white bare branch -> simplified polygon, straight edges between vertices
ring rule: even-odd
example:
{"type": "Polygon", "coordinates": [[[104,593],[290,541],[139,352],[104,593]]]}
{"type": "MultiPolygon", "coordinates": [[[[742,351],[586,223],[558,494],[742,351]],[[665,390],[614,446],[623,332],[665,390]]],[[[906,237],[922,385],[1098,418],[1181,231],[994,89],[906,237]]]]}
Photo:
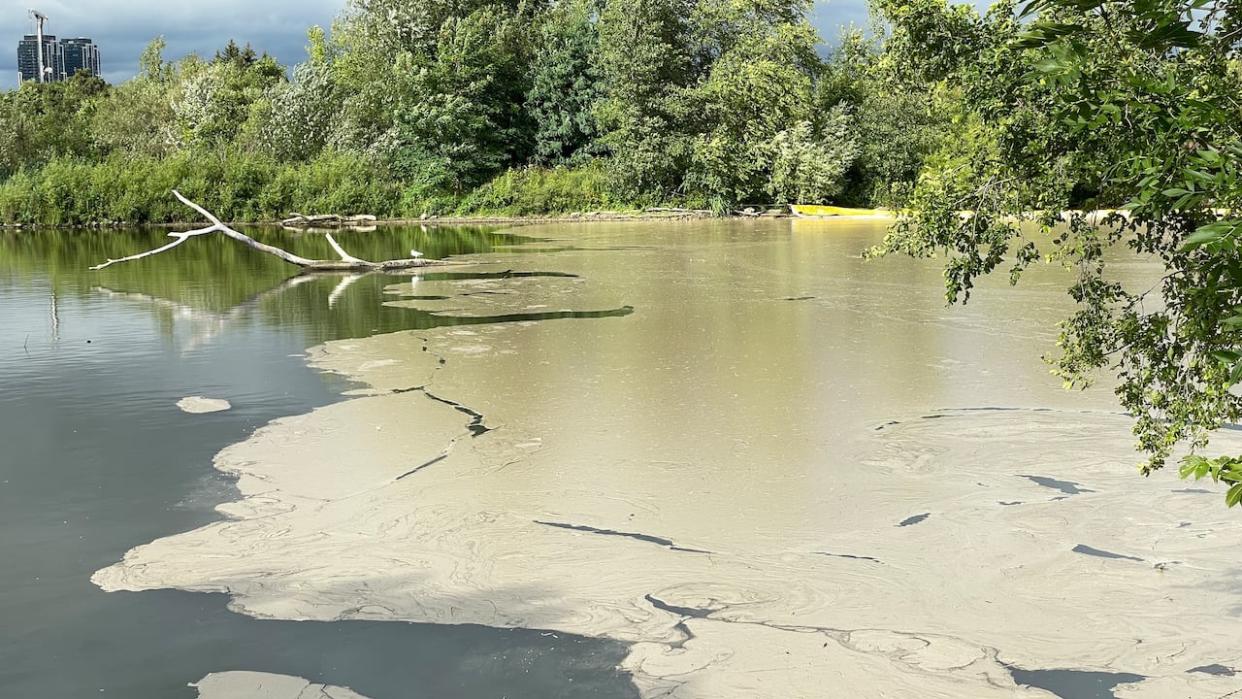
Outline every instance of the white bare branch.
{"type": "Polygon", "coordinates": [[[216,231],[218,228],[213,225],[211,227],[184,232],[178,232],[168,233],[169,237],[175,238],[174,242],[158,248],[145,252],[117,259],[109,259],[104,263],[91,267],[91,270],[100,270],[117,263],[132,261],[164,252],[180,245],[190,238],[196,236],[216,231]]]}
{"type": "Polygon", "coordinates": [[[328,305],[329,309],[334,309],[338,301],[351,286],[365,275],[359,274],[351,274],[344,277],[338,285],[333,289],[328,298],[328,305]]]}
{"type": "Polygon", "coordinates": [[[225,228],[224,224],[215,216],[204,208],[197,204],[189,200],[176,190],[172,190],[173,195],[184,204],[193,209],[209,221],[214,227],[225,228]]]}
{"type": "Polygon", "coordinates": [[[337,242],[330,233],[324,233],[327,240],[336,253],[340,256],[343,261],[350,262],[361,262],[363,261],[348,254],[337,242]]]}
{"type": "Polygon", "coordinates": [[[212,224],[208,227],[185,232],[174,232],[169,234],[175,241],[167,245],[145,252],[118,259],[111,259],[90,269],[99,270],[117,263],[135,260],[155,255],[174,248],[192,237],[217,231],[255,250],[272,255],[308,271],[391,271],[442,264],[436,261],[418,258],[398,259],[375,262],[360,259],[349,255],[328,233],[327,240],[341,260],[316,260],[296,255],[280,248],[262,243],[231,228],[206,209],[184,197],[180,192],[174,190],[173,194],[180,201],[197,212],[212,224]]]}

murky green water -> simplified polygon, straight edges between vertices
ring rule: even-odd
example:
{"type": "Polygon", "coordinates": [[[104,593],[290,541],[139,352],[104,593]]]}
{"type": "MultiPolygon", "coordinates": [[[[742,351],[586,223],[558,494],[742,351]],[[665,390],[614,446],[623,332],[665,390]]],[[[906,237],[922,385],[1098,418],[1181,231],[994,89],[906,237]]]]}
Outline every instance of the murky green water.
{"type": "MultiPolygon", "coordinates": [[[[520,630],[354,622],[325,624],[259,620],[227,611],[225,596],[172,592],[104,594],[88,580],[93,572],[120,559],[131,546],[196,527],[218,517],[212,507],[231,498],[232,485],[210,466],[215,452],[275,417],[300,413],[338,399],[343,383],[305,368],[301,351],[322,341],[454,322],[423,313],[383,306],[382,288],[400,279],[375,275],[350,281],[340,276],[288,280],[292,268],[223,239],[200,239],[166,255],[93,273],[86,268],[100,261],[160,245],[162,231],[48,232],[0,233],[0,561],[0,697],[193,697],[189,683],[217,670],[263,670],[348,686],[371,697],[476,697],[631,696],[634,689],[613,669],[625,651],[621,644],[520,630]],[[182,414],[174,403],[188,395],[225,396],[235,404],[232,411],[203,417],[182,414]]],[[[351,253],[372,258],[402,257],[413,247],[432,257],[493,250],[517,239],[478,229],[414,229],[342,234],[351,253]]],[[[322,237],[266,231],[264,238],[306,254],[330,255],[322,237]]]]}

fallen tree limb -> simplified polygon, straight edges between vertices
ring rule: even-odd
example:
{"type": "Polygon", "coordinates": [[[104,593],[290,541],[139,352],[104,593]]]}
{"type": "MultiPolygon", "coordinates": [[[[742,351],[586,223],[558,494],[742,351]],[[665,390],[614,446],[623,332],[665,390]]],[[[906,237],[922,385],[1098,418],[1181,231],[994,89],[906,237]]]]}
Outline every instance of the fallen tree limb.
{"type": "Polygon", "coordinates": [[[341,260],[317,260],[299,256],[277,247],[262,243],[229,227],[211,213],[174,190],[173,194],[179,201],[193,209],[208,220],[212,225],[208,227],[184,232],[173,232],[168,235],[176,240],[156,249],[117,259],[110,259],[89,269],[101,270],[114,264],[141,259],[165,252],[180,245],[190,238],[215,232],[219,232],[257,251],[272,255],[308,271],[390,271],[422,267],[440,264],[436,261],[423,259],[420,254],[414,253],[414,257],[374,262],[360,259],[349,255],[329,233],[324,234],[333,250],[340,256],[341,260]]]}
{"type": "Polygon", "coordinates": [[[378,219],[373,215],[358,215],[344,216],[336,214],[307,215],[296,212],[291,212],[290,217],[285,219],[281,222],[283,226],[291,228],[353,228],[375,223],[378,219]]]}
{"type": "Polygon", "coordinates": [[[650,207],[644,210],[647,213],[663,213],[710,216],[714,213],[708,209],[694,209],[675,207],[650,207]]]}

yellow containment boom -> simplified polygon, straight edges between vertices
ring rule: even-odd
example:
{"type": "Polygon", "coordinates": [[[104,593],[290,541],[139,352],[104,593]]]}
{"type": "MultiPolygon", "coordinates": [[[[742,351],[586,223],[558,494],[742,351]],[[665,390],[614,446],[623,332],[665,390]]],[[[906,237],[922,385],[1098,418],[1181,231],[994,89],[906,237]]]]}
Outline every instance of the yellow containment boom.
{"type": "Polygon", "coordinates": [[[818,218],[849,216],[854,217],[892,217],[894,212],[883,209],[867,209],[820,205],[790,205],[793,215],[797,217],[818,218]]]}

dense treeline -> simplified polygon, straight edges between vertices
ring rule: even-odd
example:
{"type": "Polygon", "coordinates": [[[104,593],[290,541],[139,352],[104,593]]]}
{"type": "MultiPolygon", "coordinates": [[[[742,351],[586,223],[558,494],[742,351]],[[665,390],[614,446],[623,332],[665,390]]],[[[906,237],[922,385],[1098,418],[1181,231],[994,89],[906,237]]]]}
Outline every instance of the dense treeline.
{"type": "Polygon", "coordinates": [[[482,212],[528,214],[675,204],[722,211],[750,204],[812,203],[891,204],[908,193],[922,165],[947,133],[949,104],[930,87],[902,77],[876,43],[848,34],[828,58],[800,0],[355,0],[330,32],[310,30],[307,60],[289,71],[269,57],[231,44],[211,59],[165,60],[158,39],[144,54],[137,77],[116,87],[85,75],[51,86],[30,84],[0,95],[0,219],[25,222],[166,221],[182,216],[166,193],[175,185],[233,220],[278,218],[289,211],[367,212],[387,216],[482,212]]]}

